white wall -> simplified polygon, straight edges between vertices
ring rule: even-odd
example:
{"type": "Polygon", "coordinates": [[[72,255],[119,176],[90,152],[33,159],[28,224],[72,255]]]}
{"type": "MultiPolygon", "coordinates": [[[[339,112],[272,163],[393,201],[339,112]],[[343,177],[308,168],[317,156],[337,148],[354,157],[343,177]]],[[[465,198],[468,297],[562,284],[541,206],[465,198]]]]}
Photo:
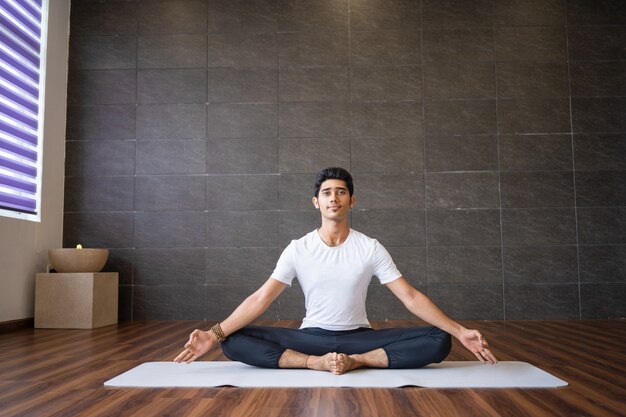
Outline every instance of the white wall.
{"type": "Polygon", "coordinates": [[[36,272],[45,272],[47,262],[47,249],[62,246],[65,140],[68,48],[70,0],[50,0],[50,8],[48,30],[48,43],[46,69],[46,83],[44,125],[44,143],[41,223],[2,217],[0,217],[0,322],[34,317],[34,285],[36,272]]]}

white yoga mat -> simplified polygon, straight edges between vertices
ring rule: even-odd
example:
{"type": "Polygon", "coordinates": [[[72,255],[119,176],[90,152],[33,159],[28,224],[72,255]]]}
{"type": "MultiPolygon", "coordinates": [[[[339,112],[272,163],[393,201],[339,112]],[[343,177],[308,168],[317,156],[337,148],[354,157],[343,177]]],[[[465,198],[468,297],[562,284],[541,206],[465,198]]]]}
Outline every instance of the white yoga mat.
{"type": "Polygon", "coordinates": [[[106,382],[104,386],[121,387],[212,387],[225,386],[248,387],[376,387],[387,388],[407,386],[442,388],[543,388],[567,386],[566,382],[526,362],[506,361],[493,365],[484,365],[477,361],[446,361],[419,369],[358,369],[342,375],[334,375],[328,372],[299,369],[267,369],[254,367],[238,362],[194,362],[190,364],[180,364],[172,362],[149,362],[138,366],[106,382]]]}

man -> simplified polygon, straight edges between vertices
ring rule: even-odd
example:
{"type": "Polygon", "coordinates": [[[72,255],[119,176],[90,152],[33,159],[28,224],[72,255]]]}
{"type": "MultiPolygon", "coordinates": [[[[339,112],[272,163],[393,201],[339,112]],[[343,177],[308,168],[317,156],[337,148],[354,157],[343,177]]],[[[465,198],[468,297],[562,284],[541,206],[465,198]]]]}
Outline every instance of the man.
{"type": "Polygon", "coordinates": [[[321,227],[294,241],[283,251],[272,275],[257,291],[244,300],[226,320],[213,326],[209,331],[193,330],[184,350],[173,360],[188,363],[203,355],[221,342],[224,354],[230,359],[256,366],[272,368],[306,368],[331,372],[338,375],[362,367],[389,368],[416,368],[442,361],[450,352],[452,334],[483,363],[493,364],[497,362],[486,341],[478,331],[465,328],[445,315],[429,298],[411,286],[397,269],[389,254],[380,243],[348,227],[349,210],[356,204],[352,176],[343,168],[327,168],[317,175],[312,203],[321,212],[321,227]],[[377,277],[411,312],[433,326],[372,330],[367,319],[365,305],[368,286],[373,275],[377,277]],[[248,325],[260,316],[297,276],[305,296],[306,314],[300,329],[256,326],[248,325]]]}

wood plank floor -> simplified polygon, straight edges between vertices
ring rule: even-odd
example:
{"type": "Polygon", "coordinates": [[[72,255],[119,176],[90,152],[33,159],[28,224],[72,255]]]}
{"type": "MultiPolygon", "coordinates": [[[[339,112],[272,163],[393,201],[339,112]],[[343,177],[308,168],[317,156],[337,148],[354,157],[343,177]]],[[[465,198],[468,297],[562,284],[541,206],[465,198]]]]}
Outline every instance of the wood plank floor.
{"type": "MultiPolygon", "coordinates": [[[[511,321],[463,322],[466,326],[479,328],[490,341],[500,360],[517,360],[529,362],[569,382],[569,387],[550,389],[437,389],[415,388],[377,389],[324,388],[306,389],[243,389],[230,387],[195,389],[149,389],[105,388],[103,382],[143,362],[171,360],[180,349],[190,331],[197,327],[207,328],[214,323],[183,321],[128,322],[93,330],[60,330],[26,329],[0,335],[0,416],[264,416],[351,416],[626,416],[626,320],[599,321],[511,321]]],[[[472,360],[471,355],[456,342],[447,360],[472,360]]],[[[374,327],[409,326],[416,322],[396,322],[374,323],[374,327]]],[[[226,360],[219,350],[207,355],[203,360],[226,360]]],[[[296,327],[298,322],[263,322],[264,324],[296,327]]]]}

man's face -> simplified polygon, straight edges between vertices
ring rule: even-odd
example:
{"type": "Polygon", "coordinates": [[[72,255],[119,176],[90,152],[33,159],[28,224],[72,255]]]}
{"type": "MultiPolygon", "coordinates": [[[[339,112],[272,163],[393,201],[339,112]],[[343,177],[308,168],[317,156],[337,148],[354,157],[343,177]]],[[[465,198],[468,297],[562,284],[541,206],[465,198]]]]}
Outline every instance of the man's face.
{"type": "Polygon", "coordinates": [[[331,219],[339,220],[345,218],[349,213],[350,208],[354,205],[356,199],[350,195],[345,181],[336,179],[330,179],[325,181],[321,185],[318,197],[313,197],[313,203],[316,208],[320,210],[322,216],[331,219]]]}

